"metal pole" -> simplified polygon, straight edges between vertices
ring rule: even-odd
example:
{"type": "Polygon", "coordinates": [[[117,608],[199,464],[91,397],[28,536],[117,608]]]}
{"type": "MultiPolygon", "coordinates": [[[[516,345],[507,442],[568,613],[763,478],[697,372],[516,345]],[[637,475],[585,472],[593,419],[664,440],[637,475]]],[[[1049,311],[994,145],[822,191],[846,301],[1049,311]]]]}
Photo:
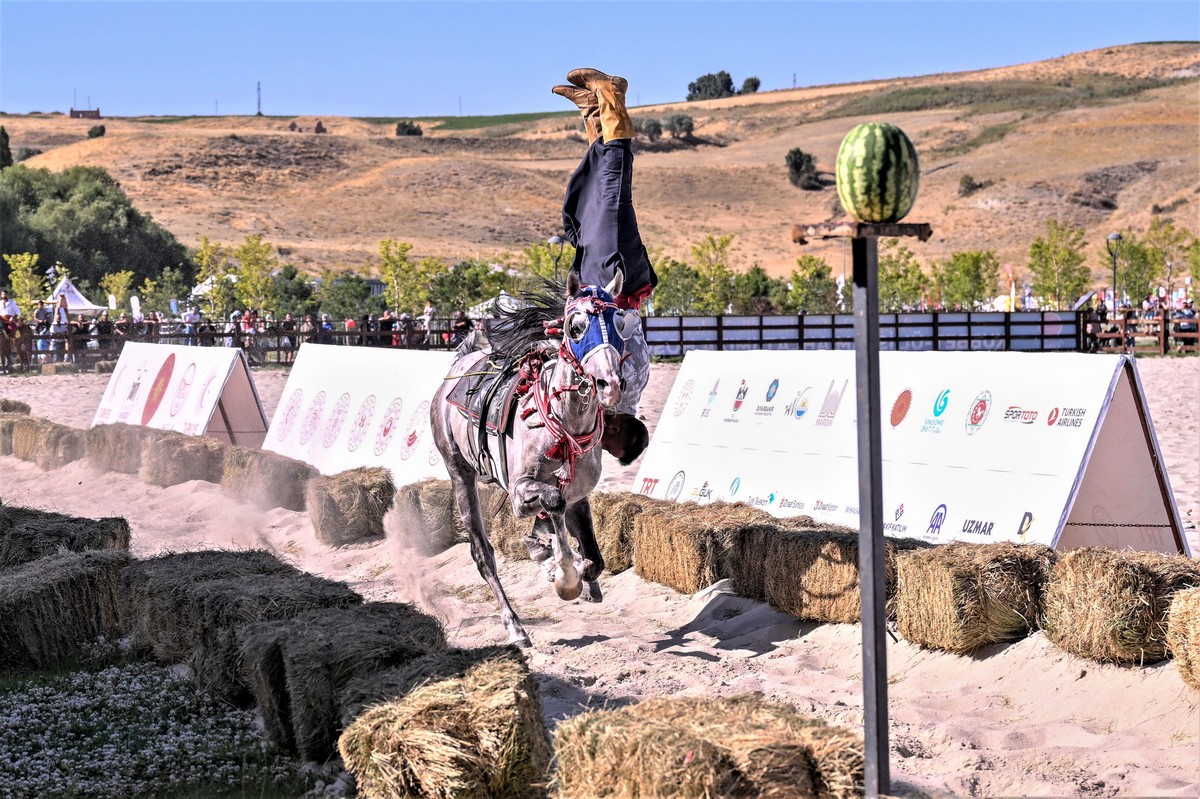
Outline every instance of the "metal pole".
{"type": "Polygon", "coordinates": [[[864,777],[865,797],[877,797],[890,792],[888,729],[884,539],[882,528],[882,473],[881,458],[877,240],[873,238],[854,238],[852,242],[852,258],[858,438],[859,506],[860,517],[859,560],[862,614],[865,765],[864,777]]]}

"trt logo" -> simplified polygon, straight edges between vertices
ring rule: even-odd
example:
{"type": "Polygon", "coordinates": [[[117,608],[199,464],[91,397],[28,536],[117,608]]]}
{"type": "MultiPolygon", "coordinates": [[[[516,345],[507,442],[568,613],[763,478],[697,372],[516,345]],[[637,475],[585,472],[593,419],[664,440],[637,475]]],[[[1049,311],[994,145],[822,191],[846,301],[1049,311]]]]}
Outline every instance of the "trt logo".
{"type": "Polygon", "coordinates": [[[660,481],[658,478],[643,478],[639,493],[645,495],[651,495],[660,481]]]}

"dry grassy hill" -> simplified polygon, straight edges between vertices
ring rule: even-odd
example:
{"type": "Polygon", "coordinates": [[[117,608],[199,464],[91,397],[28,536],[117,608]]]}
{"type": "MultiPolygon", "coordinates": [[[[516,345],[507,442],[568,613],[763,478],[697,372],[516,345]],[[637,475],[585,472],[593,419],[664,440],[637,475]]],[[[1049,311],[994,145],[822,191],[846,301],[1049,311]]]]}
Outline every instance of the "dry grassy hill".
{"type": "MultiPolygon", "coordinates": [[[[840,139],[856,123],[871,118],[898,123],[914,141],[922,157],[922,185],[909,221],[928,221],[935,230],[931,242],[910,245],[927,262],[958,249],[994,249],[1005,263],[1024,264],[1029,243],[1051,216],[1086,228],[1095,269],[1103,275],[1103,238],[1110,230],[1144,231],[1154,209],[1200,233],[1200,42],[1122,46],[998,69],[771,92],[719,100],[633,109],[635,117],[684,112],[694,117],[696,143],[647,147],[640,141],[634,192],[647,245],[686,260],[690,246],[708,235],[735,234],[737,266],[760,264],[773,274],[786,275],[801,253],[825,255],[838,272],[841,245],[793,245],[788,234],[792,224],[840,218],[835,188],[801,192],[788,183],[784,155],[795,146],[815,154],[820,169],[831,171],[840,139]],[[964,174],[991,185],[965,199],[957,195],[964,174]]],[[[304,269],[356,267],[372,261],[383,238],[412,242],[418,255],[497,258],[556,232],[564,183],[586,147],[577,123],[569,114],[461,130],[463,120],[425,120],[426,137],[396,138],[393,122],[321,117],[329,135],[312,135],[316,117],[260,118],[105,119],[106,137],[86,139],[92,121],[42,114],[2,117],[12,146],[43,149],[27,164],[56,170],[75,165],[102,166],[115,176],[135,203],[191,247],[203,236],[232,244],[255,232],[277,246],[284,259],[304,269]],[[304,132],[287,131],[293,120],[304,132]]]]}

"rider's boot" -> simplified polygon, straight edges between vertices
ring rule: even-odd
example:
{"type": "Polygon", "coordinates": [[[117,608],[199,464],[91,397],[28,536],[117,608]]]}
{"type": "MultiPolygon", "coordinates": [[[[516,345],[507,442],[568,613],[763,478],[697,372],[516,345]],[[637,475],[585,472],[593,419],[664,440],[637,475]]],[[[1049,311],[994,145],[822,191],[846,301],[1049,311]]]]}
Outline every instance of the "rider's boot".
{"type": "Polygon", "coordinates": [[[571,85],[557,85],[552,88],[552,92],[568,99],[575,103],[580,111],[589,140],[589,145],[595,142],[601,135],[601,128],[599,115],[600,111],[599,102],[595,93],[587,89],[571,85]]]}
{"type": "Polygon", "coordinates": [[[612,76],[592,68],[579,68],[571,71],[566,78],[576,86],[587,89],[596,95],[599,107],[599,116],[603,140],[606,144],[615,140],[632,139],[637,135],[626,107],[627,80],[618,76],[612,76]]]}

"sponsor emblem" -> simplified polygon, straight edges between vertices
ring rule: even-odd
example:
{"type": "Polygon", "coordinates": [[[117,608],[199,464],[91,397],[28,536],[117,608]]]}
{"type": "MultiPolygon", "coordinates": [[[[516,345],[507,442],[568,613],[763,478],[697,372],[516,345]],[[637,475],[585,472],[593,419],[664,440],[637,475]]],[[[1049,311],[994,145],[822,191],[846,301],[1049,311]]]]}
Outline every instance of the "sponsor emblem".
{"type": "Polygon", "coordinates": [[[343,393],[336,402],[326,426],[322,441],[323,447],[327,449],[331,447],[340,433],[345,420],[351,399],[349,393],[343,393]]]}
{"type": "Polygon", "coordinates": [[[1047,419],[1047,426],[1054,426],[1059,417],[1059,408],[1054,406],[1049,413],[1047,419]]]}
{"type": "Polygon", "coordinates": [[[660,480],[659,478],[643,478],[641,486],[638,493],[649,496],[652,495],[660,480]]]}
{"type": "Polygon", "coordinates": [[[1018,534],[1023,544],[1026,540],[1026,537],[1032,525],[1034,518],[1033,514],[1027,510],[1023,515],[1018,528],[1018,534]]]}
{"type": "Polygon", "coordinates": [[[197,368],[195,363],[191,363],[185,370],[177,387],[170,409],[170,416],[173,417],[177,415],[185,403],[187,396],[194,381],[197,368]]]}
{"type": "Polygon", "coordinates": [[[927,530],[927,534],[935,536],[939,535],[942,526],[945,520],[947,512],[947,506],[941,503],[935,510],[932,515],[927,530]]]}
{"type": "Polygon", "coordinates": [[[1087,409],[1080,407],[1054,407],[1050,411],[1047,417],[1047,425],[1054,427],[1066,427],[1077,428],[1082,427],[1083,421],[1087,413],[1087,409]]]}
{"type": "Polygon", "coordinates": [[[895,428],[906,418],[912,403],[912,392],[908,389],[904,389],[896,399],[891,410],[890,419],[891,426],[895,428]]]}
{"type": "Polygon", "coordinates": [[[277,434],[277,439],[282,440],[287,437],[295,423],[299,415],[300,408],[303,401],[303,390],[298,388],[290,396],[281,417],[281,422],[277,434]]]}
{"type": "Polygon", "coordinates": [[[766,393],[766,401],[770,402],[775,396],[779,387],[779,379],[774,379],[771,383],[766,393]]]}
{"type": "Polygon", "coordinates": [[[933,409],[935,419],[939,417],[944,413],[948,405],[950,396],[950,389],[945,389],[937,396],[933,409]]]}
{"type": "Polygon", "coordinates": [[[317,430],[324,407],[326,396],[325,391],[320,391],[314,398],[303,420],[300,432],[299,443],[304,445],[310,440],[317,430]]]}
{"type": "Polygon", "coordinates": [[[1033,424],[1037,419],[1039,412],[1035,410],[1025,409],[1011,404],[1005,411],[1003,418],[1005,422],[1018,423],[1028,425],[1033,424]]]}
{"type": "Polygon", "coordinates": [[[744,378],[737,391],[733,406],[734,411],[739,410],[743,404],[749,388],[744,378]]]}
{"type": "Polygon", "coordinates": [[[664,497],[669,501],[675,501],[681,493],[685,480],[685,471],[678,471],[674,476],[668,486],[664,497]]]}
{"type": "Polygon", "coordinates": [[[164,398],[175,363],[175,354],[171,353],[167,356],[151,386],[144,405],[141,420],[141,425],[147,425],[154,415],[164,398]]]}
{"type": "Polygon", "coordinates": [[[963,522],[962,533],[970,535],[991,536],[994,522],[972,519],[968,519],[963,522]]]}
{"type": "Polygon", "coordinates": [[[376,404],[375,395],[369,395],[360,406],[354,420],[347,444],[348,451],[355,452],[367,434],[376,404]]]}
{"type": "Polygon", "coordinates": [[[894,520],[898,522],[903,515],[905,510],[905,507],[902,502],[897,508],[894,513],[894,520]]]}
{"type": "Polygon", "coordinates": [[[968,435],[974,435],[983,426],[989,415],[992,402],[992,395],[986,390],[977,395],[971,405],[965,420],[965,429],[968,435]]]}
{"type": "Polygon", "coordinates": [[[414,452],[420,440],[423,426],[429,424],[429,415],[430,403],[426,401],[420,404],[414,412],[402,440],[402,447],[399,454],[402,460],[407,460],[414,452]]]}
{"type": "Polygon", "coordinates": [[[806,387],[802,391],[798,392],[792,403],[787,406],[786,410],[786,414],[796,419],[802,419],[807,413],[809,409],[809,395],[811,391],[811,387],[806,387]]]}
{"type": "Polygon", "coordinates": [[[398,420],[403,408],[403,399],[395,398],[387,408],[381,420],[376,437],[373,450],[376,456],[382,455],[389,445],[396,431],[398,420]]]}
{"type": "Polygon", "coordinates": [[[436,446],[436,442],[431,441],[428,451],[428,464],[435,467],[442,463],[442,458],[440,453],[436,446]]]}
{"type": "Polygon", "coordinates": [[[836,389],[836,381],[831,381],[831,383],[818,415],[816,425],[822,427],[830,427],[835,417],[842,398],[848,386],[849,380],[847,379],[840,390],[836,389]]]}
{"type": "Polygon", "coordinates": [[[707,407],[701,410],[700,416],[703,418],[709,416],[719,388],[720,380],[719,377],[714,383],[708,395],[707,402],[707,407]]]}
{"type": "Polygon", "coordinates": [[[681,416],[685,411],[693,394],[695,382],[693,379],[689,379],[684,384],[676,401],[673,412],[676,417],[681,416]]]}
{"type": "Polygon", "coordinates": [[[729,487],[729,495],[731,498],[737,495],[740,488],[740,476],[734,478],[729,487]]]}

